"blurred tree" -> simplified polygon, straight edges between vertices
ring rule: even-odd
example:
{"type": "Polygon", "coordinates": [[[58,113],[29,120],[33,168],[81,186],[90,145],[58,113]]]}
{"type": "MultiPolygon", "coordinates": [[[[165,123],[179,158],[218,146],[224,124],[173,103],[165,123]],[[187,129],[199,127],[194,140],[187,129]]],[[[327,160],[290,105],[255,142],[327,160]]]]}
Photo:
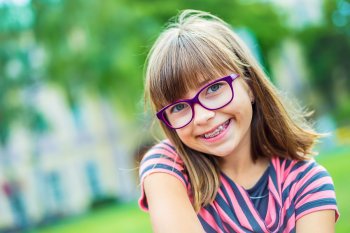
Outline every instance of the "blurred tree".
{"type": "Polygon", "coordinates": [[[171,17],[178,13],[178,9],[193,8],[207,10],[219,15],[235,25],[250,28],[256,32],[264,51],[268,51],[279,43],[281,37],[286,36],[286,30],[271,4],[243,4],[237,1],[223,1],[226,7],[222,7],[215,1],[208,1],[197,7],[197,3],[185,1],[173,2],[154,1],[154,2],[135,1],[131,3],[126,1],[106,1],[102,3],[90,0],[91,1],[67,1],[50,8],[41,1],[34,1],[33,5],[36,10],[37,20],[35,26],[35,34],[39,43],[44,44],[50,54],[50,63],[48,67],[49,81],[60,82],[66,89],[71,103],[73,103],[75,93],[79,91],[79,88],[88,86],[115,100],[126,109],[135,110],[135,103],[140,99],[142,88],[142,68],[148,49],[162,28],[163,24],[171,17]],[[264,20],[267,24],[263,27],[259,26],[256,22],[264,20]]]}
{"type": "Polygon", "coordinates": [[[0,86],[0,128],[1,136],[4,143],[10,124],[20,119],[16,116],[27,116],[27,127],[35,127],[38,131],[47,129],[47,125],[31,101],[28,92],[35,91],[35,86],[45,83],[52,83],[57,84],[64,89],[67,96],[67,101],[72,108],[79,103],[80,91],[89,91],[98,93],[111,101],[132,120],[136,118],[134,113],[142,95],[142,86],[143,66],[148,50],[169,18],[175,15],[182,9],[190,8],[208,11],[221,17],[236,28],[248,28],[256,34],[257,40],[262,49],[262,53],[265,58],[269,56],[268,52],[277,46],[284,37],[288,36],[289,31],[283,24],[283,18],[271,4],[254,2],[246,3],[242,1],[218,1],[210,0],[200,3],[193,1],[165,1],[155,0],[146,2],[141,0],[129,1],[123,0],[115,1],[77,0],[73,1],[61,0],[33,0],[20,7],[13,5],[0,5],[1,18],[6,18],[10,20],[0,22],[0,77],[1,81],[0,86]],[[15,11],[16,7],[22,11],[15,11]]]}
{"type": "Polygon", "coordinates": [[[333,0],[325,0],[324,5],[324,21],[321,25],[313,27],[305,28],[298,36],[304,48],[307,58],[311,76],[309,78],[314,88],[318,95],[320,106],[324,112],[332,113],[336,117],[339,124],[350,124],[350,94],[350,75],[349,71],[350,63],[350,2],[342,0],[335,1],[333,0]]]}
{"type": "Polygon", "coordinates": [[[0,5],[0,15],[1,19],[0,24],[0,142],[4,144],[9,134],[11,124],[15,122],[20,122],[25,124],[35,131],[41,131],[45,125],[45,121],[41,114],[32,107],[28,97],[28,91],[35,86],[38,81],[37,77],[37,73],[30,58],[33,51],[33,36],[31,33],[31,28],[33,25],[34,16],[30,5],[12,5],[6,4],[0,5]]]}

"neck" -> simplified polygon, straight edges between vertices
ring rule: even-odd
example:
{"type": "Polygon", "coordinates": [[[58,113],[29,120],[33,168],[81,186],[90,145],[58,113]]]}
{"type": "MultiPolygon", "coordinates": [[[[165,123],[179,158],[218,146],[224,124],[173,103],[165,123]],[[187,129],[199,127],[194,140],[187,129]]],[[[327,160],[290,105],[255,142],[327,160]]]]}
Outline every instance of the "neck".
{"type": "Polygon", "coordinates": [[[264,158],[259,158],[254,162],[252,158],[251,145],[250,134],[249,132],[246,136],[236,148],[231,155],[223,158],[218,162],[222,171],[235,182],[240,185],[247,189],[253,186],[257,182],[268,166],[268,160],[264,158]]]}
{"type": "Polygon", "coordinates": [[[242,174],[249,170],[255,164],[252,158],[252,156],[250,148],[250,143],[249,146],[240,146],[235,149],[232,154],[228,156],[221,159],[220,162],[220,168],[224,171],[228,171],[232,174],[236,174],[237,175],[242,174]]]}

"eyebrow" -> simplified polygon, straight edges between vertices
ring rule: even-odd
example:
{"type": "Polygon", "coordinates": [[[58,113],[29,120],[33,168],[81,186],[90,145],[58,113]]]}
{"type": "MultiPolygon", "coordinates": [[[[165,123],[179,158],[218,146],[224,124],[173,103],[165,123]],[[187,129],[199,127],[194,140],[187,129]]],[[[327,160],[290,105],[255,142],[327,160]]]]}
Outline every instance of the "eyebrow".
{"type": "Polygon", "coordinates": [[[204,80],[198,83],[199,84],[198,89],[201,89],[208,84],[216,81],[216,79],[210,79],[208,80],[204,80]]]}
{"type": "Polygon", "coordinates": [[[203,87],[207,84],[211,82],[212,81],[214,80],[205,80],[199,83],[199,89],[203,87]]]}

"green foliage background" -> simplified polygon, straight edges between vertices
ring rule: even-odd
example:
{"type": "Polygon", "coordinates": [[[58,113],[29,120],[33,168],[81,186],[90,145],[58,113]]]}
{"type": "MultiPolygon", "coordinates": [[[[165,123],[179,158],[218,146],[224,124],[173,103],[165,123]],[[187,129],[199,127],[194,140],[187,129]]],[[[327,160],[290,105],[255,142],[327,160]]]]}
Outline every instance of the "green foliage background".
{"type": "Polygon", "coordinates": [[[265,1],[230,1],[224,0],[190,1],[182,0],[176,1],[106,0],[102,1],[90,0],[32,0],[26,6],[4,5],[0,7],[0,95],[0,136],[2,143],[6,141],[11,123],[20,121],[39,133],[49,128],[44,119],[31,101],[26,98],[26,93],[33,91],[38,83],[52,83],[64,89],[70,107],[79,104],[79,93],[84,90],[102,95],[111,101],[132,120],[136,120],[134,113],[141,110],[142,100],[143,66],[148,50],[163,27],[164,23],[182,9],[190,8],[208,11],[221,17],[234,27],[245,28],[254,33],[260,47],[265,69],[269,73],[270,67],[267,61],[272,52],[278,49],[284,38],[294,37],[303,45],[310,72],[309,79],[313,86],[313,90],[321,100],[314,107],[330,111],[341,124],[349,124],[350,105],[348,99],[350,86],[348,69],[350,60],[348,56],[350,52],[349,24],[336,27],[332,21],[333,14],[341,10],[339,2],[349,3],[345,1],[325,0],[323,6],[324,22],[316,26],[306,26],[302,28],[294,28],[286,22],[288,13],[265,1]],[[43,50],[45,56],[44,63],[39,68],[32,64],[31,54],[39,49],[43,50]],[[9,63],[14,60],[21,64],[20,72],[13,74],[7,72],[9,63]]]}
{"type": "MultiPolygon", "coordinates": [[[[32,0],[26,5],[0,4],[0,142],[6,144],[14,124],[23,124],[32,131],[38,134],[50,130],[50,126],[31,97],[42,83],[58,86],[64,90],[67,102],[72,109],[81,102],[81,93],[87,92],[107,99],[134,124],[140,124],[138,117],[142,110],[143,68],[148,51],[166,22],[181,10],[189,8],[208,11],[220,17],[236,28],[245,28],[254,34],[261,50],[262,64],[268,74],[271,70],[269,59],[279,50],[284,39],[291,38],[299,42],[303,49],[308,73],[307,78],[317,99],[314,103],[306,103],[320,113],[329,113],[336,121],[337,127],[350,126],[350,12],[350,2],[346,0],[324,0],[322,5],[323,19],[321,23],[296,27],[288,22],[288,12],[279,8],[268,1],[209,0],[204,1],[186,0],[169,1],[155,0],[144,1],[140,0],[32,0]]],[[[151,231],[147,215],[141,214],[135,205],[128,206],[109,209],[87,215],[51,229],[42,229],[43,232],[85,232],[87,226],[97,232],[113,232],[103,227],[109,225],[104,219],[115,221],[115,227],[125,227],[124,232],[140,232],[138,228],[131,230],[127,227],[135,227],[133,220],[141,221],[142,228],[151,231]]],[[[334,158],[325,156],[323,160],[326,167],[334,178],[340,209],[342,216],[337,226],[338,232],[349,232],[350,228],[346,221],[349,215],[349,206],[346,201],[348,193],[345,176],[347,157],[347,152],[334,158]]]]}

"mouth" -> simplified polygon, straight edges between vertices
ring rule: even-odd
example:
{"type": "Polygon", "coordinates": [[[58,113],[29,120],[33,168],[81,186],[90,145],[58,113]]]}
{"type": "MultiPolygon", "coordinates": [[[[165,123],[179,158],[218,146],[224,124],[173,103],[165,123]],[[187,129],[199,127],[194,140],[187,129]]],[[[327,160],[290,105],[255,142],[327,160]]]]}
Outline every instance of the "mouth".
{"type": "Polygon", "coordinates": [[[207,139],[211,139],[216,137],[222,133],[229,125],[231,120],[230,119],[226,121],[225,122],[214,129],[204,134],[200,135],[201,138],[207,139]]]}

